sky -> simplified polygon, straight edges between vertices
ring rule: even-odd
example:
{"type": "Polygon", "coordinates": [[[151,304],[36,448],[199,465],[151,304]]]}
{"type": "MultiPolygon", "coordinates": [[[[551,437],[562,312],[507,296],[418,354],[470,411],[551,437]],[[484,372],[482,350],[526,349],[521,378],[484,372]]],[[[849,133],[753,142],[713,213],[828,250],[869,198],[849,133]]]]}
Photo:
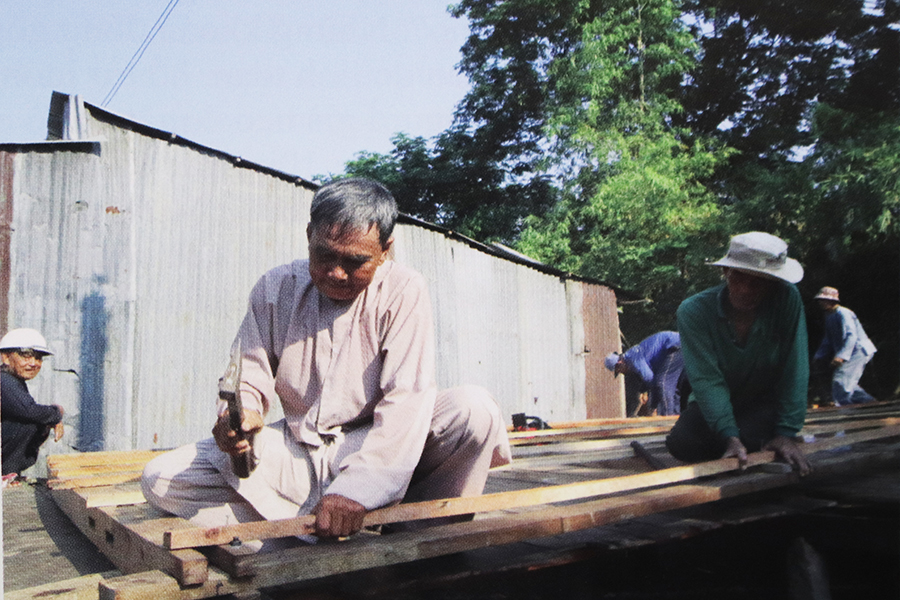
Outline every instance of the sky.
{"type": "MultiPolygon", "coordinates": [[[[398,132],[431,138],[451,125],[454,108],[469,88],[467,79],[455,72],[469,24],[447,13],[447,0],[264,0],[253,2],[230,0],[180,0],[106,109],[132,120],[260,164],[309,179],[319,174],[338,173],[359,151],[390,152],[392,136],[398,132]]],[[[52,91],[80,95],[85,102],[100,106],[170,1],[81,0],[17,2],[0,0],[0,142],[43,141],[52,91]]]]}

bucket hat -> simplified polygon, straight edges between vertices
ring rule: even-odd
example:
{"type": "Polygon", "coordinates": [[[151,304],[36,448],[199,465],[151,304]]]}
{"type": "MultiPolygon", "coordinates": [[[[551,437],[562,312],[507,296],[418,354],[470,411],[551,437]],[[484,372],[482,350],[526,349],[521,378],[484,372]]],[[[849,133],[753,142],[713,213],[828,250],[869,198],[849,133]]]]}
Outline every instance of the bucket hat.
{"type": "Polygon", "coordinates": [[[798,261],[787,257],[788,246],[784,241],[773,235],[762,232],[751,232],[732,236],[726,255],[718,261],[706,264],[713,266],[728,267],[770,278],[776,278],[793,284],[799,282],[803,278],[804,270],[798,261]]]}
{"type": "Polygon", "coordinates": [[[835,302],[839,302],[839,293],[837,289],[833,287],[825,286],[819,290],[818,294],[813,298],[816,300],[826,300],[835,302]]]}

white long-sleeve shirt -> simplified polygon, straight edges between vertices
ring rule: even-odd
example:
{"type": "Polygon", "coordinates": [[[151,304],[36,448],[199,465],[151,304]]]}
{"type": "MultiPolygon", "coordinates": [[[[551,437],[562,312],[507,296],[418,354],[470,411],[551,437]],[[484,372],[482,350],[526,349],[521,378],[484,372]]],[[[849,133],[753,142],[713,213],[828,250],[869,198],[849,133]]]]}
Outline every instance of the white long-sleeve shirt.
{"type": "Polygon", "coordinates": [[[402,499],[421,454],[430,425],[436,394],[433,323],[426,280],[415,271],[388,260],[378,268],[371,284],[351,302],[334,302],[319,292],[310,279],[307,260],[300,260],[274,268],[263,276],[250,293],[249,309],[237,335],[242,344],[242,399],[245,407],[265,414],[274,402],[281,402],[290,431],[297,440],[311,446],[325,445],[336,432],[371,426],[360,449],[342,461],[341,470],[328,487],[327,493],[347,496],[367,506],[380,506],[402,499]]]}

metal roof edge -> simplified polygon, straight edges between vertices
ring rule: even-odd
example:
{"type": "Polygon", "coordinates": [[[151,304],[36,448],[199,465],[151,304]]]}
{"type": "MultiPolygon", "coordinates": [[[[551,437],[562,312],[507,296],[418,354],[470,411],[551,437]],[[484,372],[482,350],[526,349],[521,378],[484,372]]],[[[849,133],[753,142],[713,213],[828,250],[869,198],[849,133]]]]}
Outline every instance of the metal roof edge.
{"type": "Polygon", "coordinates": [[[143,124],[92,104],[85,102],[84,106],[95,119],[127,129],[143,135],[210,154],[226,161],[239,168],[245,168],[266,174],[288,182],[296,184],[314,191],[320,186],[302,177],[272,168],[187,139],[176,134],[143,124]]]}
{"type": "Polygon", "coordinates": [[[636,295],[604,281],[569,273],[527,257],[517,256],[517,252],[507,252],[497,246],[485,244],[442,226],[431,223],[406,214],[400,213],[397,222],[422,227],[442,234],[446,237],[459,241],[475,249],[495,257],[509,261],[564,280],[568,280],[595,285],[601,285],[614,291],[617,296],[633,299],[638,299],[636,295]]]}
{"type": "Polygon", "coordinates": [[[10,151],[14,152],[23,150],[27,151],[48,152],[60,150],[64,150],[76,152],[97,153],[103,140],[42,140],[44,141],[22,142],[0,142],[0,151],[10,151]]]}

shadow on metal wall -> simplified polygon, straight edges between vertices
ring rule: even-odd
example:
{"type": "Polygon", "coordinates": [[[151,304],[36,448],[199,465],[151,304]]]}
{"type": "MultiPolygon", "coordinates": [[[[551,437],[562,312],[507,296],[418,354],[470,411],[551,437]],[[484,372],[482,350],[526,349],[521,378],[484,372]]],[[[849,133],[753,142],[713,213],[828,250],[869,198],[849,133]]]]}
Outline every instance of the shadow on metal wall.
{"type": "Polygon", "coordinates": [[[81,306],[82,318],[82,327],[80,351],[80,419],[78,451],[95,451],[104,449],[104,367],[108,341],[108,320],[105,304],[105,297],[95,292],[83,299],[81,306]]]}

